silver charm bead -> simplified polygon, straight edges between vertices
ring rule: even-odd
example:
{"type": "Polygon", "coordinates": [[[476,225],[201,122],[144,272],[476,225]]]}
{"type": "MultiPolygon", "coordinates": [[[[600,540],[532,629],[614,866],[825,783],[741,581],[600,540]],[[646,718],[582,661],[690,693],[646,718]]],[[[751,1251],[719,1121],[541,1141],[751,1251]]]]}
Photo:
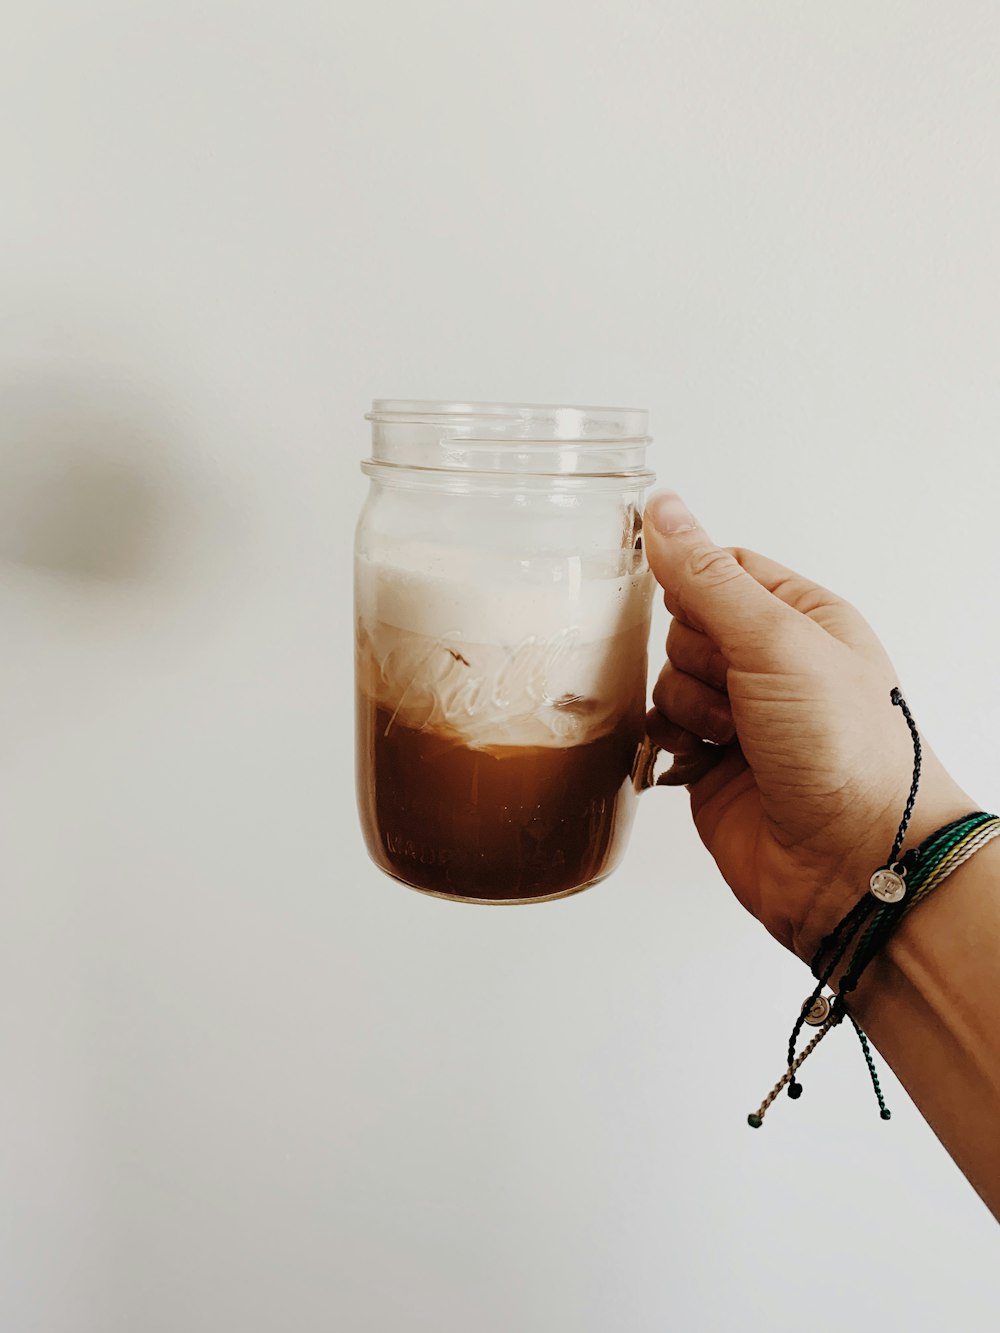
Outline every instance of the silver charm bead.
{"type": "Polygon", "coordinates": [[[805,1014],[805,1023],[810,1026],[816,1027],[824,1024],[830,1016],[832,1009],[832,1002],[826,996],[818,996],[811,1003],[809,998],[803,1003],[803,1010],[810,1006],[805,1014]]]}
{"type": "Polygon", "coordinates": [[[899,902],[905,897],[906,887],[904,877],[893,869],[879,869],[870,877],[870,891],[881,903],[892,904],[899,902]]]}

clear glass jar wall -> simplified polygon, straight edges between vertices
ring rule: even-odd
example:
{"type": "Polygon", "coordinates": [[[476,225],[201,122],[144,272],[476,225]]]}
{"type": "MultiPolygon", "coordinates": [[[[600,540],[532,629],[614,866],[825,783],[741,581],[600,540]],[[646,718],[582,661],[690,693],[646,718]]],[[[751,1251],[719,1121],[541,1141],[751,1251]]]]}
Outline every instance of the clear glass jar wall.
{"type": "Polygon", "coordinates": [[[368,851],[379,868],[414,888],[469,902],[529,902],[566,895],[604,878],[620,859],[634,811],[636,767],[642,738],[652,581],[641,549],[640,518],[644,491],[653,478],[646,468],[646,413],[637,410],[493,404],[456,404],[378,400],[372,409],[373,456],[362,465],[372,484],[357,530],[355,569],[358,802],[368,851]]]}

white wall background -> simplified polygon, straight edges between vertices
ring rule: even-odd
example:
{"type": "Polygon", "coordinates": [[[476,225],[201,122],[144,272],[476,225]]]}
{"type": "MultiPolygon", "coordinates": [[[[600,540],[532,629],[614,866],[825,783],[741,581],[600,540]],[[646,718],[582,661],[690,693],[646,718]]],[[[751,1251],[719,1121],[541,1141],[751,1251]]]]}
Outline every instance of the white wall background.
{"type": "Polygon", "coordinates": [[[458,907],[405,892],[366,863],[353,814],[349,557],[370,398],[381,395],[637,403],[652,408],[660,478],[679,487],[721,539],[758,546],[855,598],[887,638],[922,726],[981,802],[1000,804],[997,599],[1000,300],[1000,12],[993,1],[552,1],[36,0],[4,11],[0,83],[0,1326],[8,1333],[616,1333],[995,1329],[1000,1291],[993,1223],[891,1079],[892,1125],[879,1121],[858,1050],[845,1036],[816,1059],[800,1104],[781,1103],[757,1135],[744,1119],[774,1078],[806,973],[733,904],[692,832],[682,793],[647,795],[625,868],[599,889],[561,903],[510,911],[458,907]]]}

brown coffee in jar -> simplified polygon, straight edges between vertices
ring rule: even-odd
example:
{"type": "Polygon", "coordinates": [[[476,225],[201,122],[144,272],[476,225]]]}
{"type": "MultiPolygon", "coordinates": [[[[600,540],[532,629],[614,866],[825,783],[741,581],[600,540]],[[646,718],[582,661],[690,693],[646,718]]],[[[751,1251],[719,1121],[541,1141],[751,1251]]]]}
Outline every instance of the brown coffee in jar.
{"type": "Polygon", "coordinates": [[[512,902],[562,896],[599,880],[613,864],[629,830],[634,807],[632,775],[641,738],[642,719],[634,715],[621,718],[608,733],[571,746],[469,746],[456,732],[431,728],[419,730],[394,722],[391,711],[358,694],[358,788],[362,827],[371,858],[386,872],[428,892],[475,901],[512,902]]]}

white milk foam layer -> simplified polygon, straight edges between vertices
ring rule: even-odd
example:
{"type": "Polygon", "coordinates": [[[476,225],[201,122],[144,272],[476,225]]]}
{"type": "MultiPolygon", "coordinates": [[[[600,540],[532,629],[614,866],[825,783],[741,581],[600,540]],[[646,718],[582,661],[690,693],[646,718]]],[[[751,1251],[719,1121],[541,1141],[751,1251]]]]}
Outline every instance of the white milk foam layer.
{"type": "Polygon", "coordinates": [[[571,746],[604,735],[624,716],[644,709],[647,646],[652,580],[648,570],[618,575],[604,563],[574,557],[505,573],[456,560],[453,552],[439,558],[424,548],[417,568],[358,560],[356,582],[359,685],[363,693],[391,714],[393,725],[444,731],[470,746],[571,746]]]}

